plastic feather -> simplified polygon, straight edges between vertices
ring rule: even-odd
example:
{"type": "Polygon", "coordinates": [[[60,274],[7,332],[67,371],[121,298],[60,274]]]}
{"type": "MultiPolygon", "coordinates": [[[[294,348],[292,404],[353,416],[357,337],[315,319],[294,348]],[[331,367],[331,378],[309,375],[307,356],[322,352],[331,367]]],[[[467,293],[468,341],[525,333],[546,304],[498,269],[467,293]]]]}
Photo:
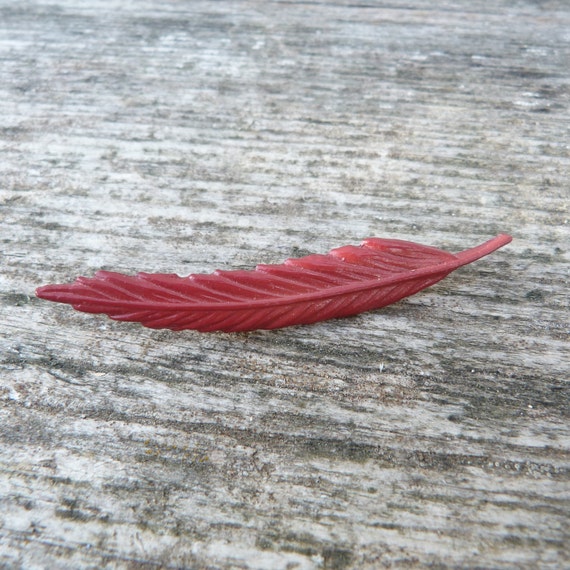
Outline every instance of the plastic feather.
{"type": "Polygon", "coordinates": [[[278,328],[349,316],[386,306],[436,283],[459,267],[472,262],[509,243],[512,237],[502,234],[476,247],[456,254],[423,245],[394,239],[368,238],[359,246],[350,245],[334,249],[325,255],[316,254],[287,260],[280,265],[258,265],[254,270],[216,271],[212,274],[198,274],[181,277],[175,274],[141,273],[131,276],[105,271],[98,271],[93,278],[80,277],[72,284],[40,286],[35,293],[41,298],[72,305],[77,310],[89,313],[103,313],[116,320],[139,322],[149,328],[186,329],[232,332],[278,328]]]}

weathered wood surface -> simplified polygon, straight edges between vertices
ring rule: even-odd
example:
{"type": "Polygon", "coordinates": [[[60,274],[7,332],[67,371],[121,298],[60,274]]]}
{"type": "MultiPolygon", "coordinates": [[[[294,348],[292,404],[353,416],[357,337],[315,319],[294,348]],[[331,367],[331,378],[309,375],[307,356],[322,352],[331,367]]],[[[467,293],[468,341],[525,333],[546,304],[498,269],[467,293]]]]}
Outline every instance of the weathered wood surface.
{"type": "Polygon", "coordinates": [[[0,563],[1,568],[511,568],[562,568],[570,564],[568,280],[570,157],[570,6],[566,1],[378,2],[163,1],[67,0],[20,2],[0,1],[0,196],[1,200],[0,563]],[[91,274],[101,267],[120,271],[209,272],[219,267],[243,268],[328,249],[375,235],[409,239],[458,252],[503,231],[514,234],[512,245],[458,272],[424,293],[381,311],[308,327],[235,335],[151,331],[34,299],[35,286],[91,274]]]}

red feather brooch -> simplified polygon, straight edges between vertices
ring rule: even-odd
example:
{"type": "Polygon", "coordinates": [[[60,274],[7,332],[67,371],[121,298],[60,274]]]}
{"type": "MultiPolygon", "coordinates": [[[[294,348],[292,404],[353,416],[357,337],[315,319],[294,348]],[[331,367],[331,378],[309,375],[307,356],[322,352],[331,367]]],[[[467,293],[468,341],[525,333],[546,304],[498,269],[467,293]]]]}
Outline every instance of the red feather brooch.
{"type": "Polygon", "coordinates": [[[436,283],[459,267],[472,262],[511,242],[511,236],[502,234],[476,247],[456,254],[402,240],[371,238],[364,240],[360,246],[349,245],[332,250],[328,254],[289,259],[279,265],[258,265],[255,270],[217,271],[210,275],[196,274],[183,277],[173,274],[138,273],[135,277],[107,271],[98,271],[93,278],[80,277],[72,284],[40,286],[36,292],[38,297],[52,301],[71,304],[77,310],[90,313],[103,313],[116,320],[141,322],[145,327],[177,330],[220,331],[231,332],[278,328],[349,316],[386,306],[436,283]]]}

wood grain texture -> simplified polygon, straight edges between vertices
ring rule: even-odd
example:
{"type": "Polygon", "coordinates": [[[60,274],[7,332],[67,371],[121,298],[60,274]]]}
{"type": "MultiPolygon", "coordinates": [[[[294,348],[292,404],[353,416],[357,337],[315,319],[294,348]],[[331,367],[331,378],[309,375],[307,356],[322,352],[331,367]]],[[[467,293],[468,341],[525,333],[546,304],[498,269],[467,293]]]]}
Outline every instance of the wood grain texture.
{"type": "Polygon", "coordinates": [[[51,0],[0,2],[0,310],[0,568],[190,568],[194,569],[563,568],[570,564],[568,277],[570,169],[570,6],[562,0],[347,2],[51,0]],[[377,312],[311,326],[236,335],[163,332],[75,312],[33,298],[34,287],[97,271],[207,273],[220,267],[242,269],[360,241],[369,235],[407,239],[457,252],[502,232],[512,233],[514,243],[417,296],[377,312]]]}

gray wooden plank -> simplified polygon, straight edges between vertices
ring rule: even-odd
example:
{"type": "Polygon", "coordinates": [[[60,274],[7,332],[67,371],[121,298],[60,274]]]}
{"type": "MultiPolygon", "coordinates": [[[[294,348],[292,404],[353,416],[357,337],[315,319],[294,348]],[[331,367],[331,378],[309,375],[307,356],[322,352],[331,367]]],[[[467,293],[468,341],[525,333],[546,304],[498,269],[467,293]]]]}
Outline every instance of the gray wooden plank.
{"type": "Polygon", "coordinates": [[[569,564],[568,387],[569,112],[570,8],[562,1],[387,2],[115,1],[0,1],[0,224],[2,258],[0,344],[0,566],[8,568],[561,568],[569,564]],[[219,268],[246,268],[360,241],[370,235],[395,237],[460,251],[503,231],[514,235],[513,244],[414,297],[380,311],[306,327],[232,335],[154,331],[36,300],[32,293],[39,284],[68,281],[103,268],[120,271],[209,272],[219,268]]]}

